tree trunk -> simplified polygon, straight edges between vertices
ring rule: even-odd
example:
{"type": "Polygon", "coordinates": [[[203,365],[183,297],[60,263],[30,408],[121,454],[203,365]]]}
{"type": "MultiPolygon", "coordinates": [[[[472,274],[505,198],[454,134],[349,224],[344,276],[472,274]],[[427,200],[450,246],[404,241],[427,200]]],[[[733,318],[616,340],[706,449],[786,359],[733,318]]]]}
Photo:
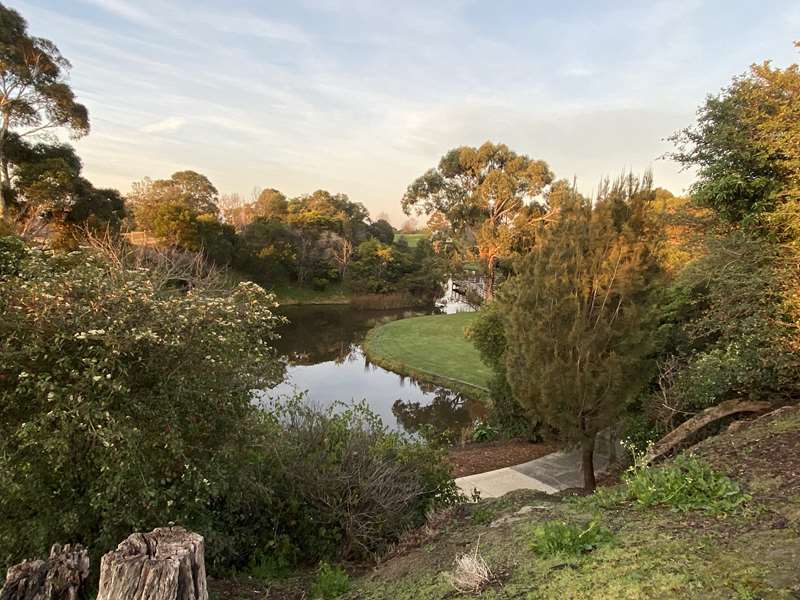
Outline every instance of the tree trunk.
{"type": "Polygon", "coordinates": [[[149,533],[134,533],[121,543],[116,550],[102,556],[98,600],[208,600],[204,562],[204,542],[202,536],[178,527],[158,528],[149,533]]]}
{"type": "Polygon", "coordinates": [[[89,573],[89,559],[87,551],[80,545],[62,545],[56,544],[51,549],[48,560],[25,561],[8,569],[5,585],[0,592],[0,600],[78,600],[86,597],[86,583],[89,573]]]}
{"type": "Polygon", "coordinates": [[[6,196],[10,191],[10,180],[8,166],[8,161],[5,146],[8,133],[7,116],[0,128],[0,222],[6,220],[7,206],[6,196]]]}
{"type": "Polygon", "coordinates": [[[765,412],[772,406],[769,402],[761,401],[748,401],[730,400],[706,409],[683,423],[661,439],[649,450],[644,458],[644,464],[649,464],[679,447],[688,439],[710,423],[729,416],[740,413],[750,413],[765,412]]]}
{"type": "Polygon", "coordinates": [[[582,468],[584,483],[584,492],[591,493],[596,489],[596,482],[593,462],[595,442],[594,436],[590,437],[592,438],[584,439],[581,446],[582,456],[582,468]]]}
{"type": "Polygon", "coordinates": [[[493,296],[495,282],[496,272],[495,262],[493,258],[490,258],[487,263],[487,270],[484,293],[484,299],[488,301],[492,300],[493,296]]]}

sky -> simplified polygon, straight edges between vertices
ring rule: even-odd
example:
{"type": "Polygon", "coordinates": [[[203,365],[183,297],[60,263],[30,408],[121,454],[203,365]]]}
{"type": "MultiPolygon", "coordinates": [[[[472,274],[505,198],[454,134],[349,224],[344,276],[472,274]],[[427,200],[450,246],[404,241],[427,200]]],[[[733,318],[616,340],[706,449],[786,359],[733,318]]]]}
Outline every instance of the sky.
{"type": "Polygon", "coordinates": [[[278,189],[291,197],[321,189],[345,193],[377,214],[386,211],[396,226],[404,219],[399,203],[407,186],[453,147],[500,141],[519,153],[547,161],[557,176],[576,180],[582,192],[591,193],[603,176],[653,168],[656,184],[681,194],[691,183],[693,176],[662,156],[672,148],[667,136],[692,123],[698,106],[751,64],[768,58],[781,67],[798,59],[792,40],[800,39],[800,0],[652,1],[487,1],[247,0],[7,0],[28,20],[31,33],[53,40],[73,65],[70,81],[78,97],[89,109],[92,132],[74,143],[84,162],[84,173],[95,185],[129,191],[131,183],[144,177],[163,178],[178,170],[191,169],[206,174],[221,192],[249,195],[254,187],[278,189]]]}

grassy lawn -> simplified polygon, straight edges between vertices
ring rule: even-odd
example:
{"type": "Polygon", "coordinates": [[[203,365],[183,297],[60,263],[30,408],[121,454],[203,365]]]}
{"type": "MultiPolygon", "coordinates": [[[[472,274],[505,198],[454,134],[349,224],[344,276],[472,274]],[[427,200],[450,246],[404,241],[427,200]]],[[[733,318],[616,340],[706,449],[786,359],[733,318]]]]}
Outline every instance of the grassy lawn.
{"type": "Polygon", "coordinates": [[[401,233],[395,235],[395,241],[399,241],[402,237],[408,244],[410,248],[416,247],[420,240],[427,239],[430,235],[427,233],[423,233],[405,234],[401,233]]]}
{"type": "Polygon", "coordinates": [[[464,334],[465,330],[477,317],[477,313],[459,313],[451,315],[434,315],[398,320],[378,327],[369,332],[365,345],[368,357],[375,363],[391,370],[457,389],[464,386],[486,390],[492,372],[482,361],[478,352],[464,334]]]}

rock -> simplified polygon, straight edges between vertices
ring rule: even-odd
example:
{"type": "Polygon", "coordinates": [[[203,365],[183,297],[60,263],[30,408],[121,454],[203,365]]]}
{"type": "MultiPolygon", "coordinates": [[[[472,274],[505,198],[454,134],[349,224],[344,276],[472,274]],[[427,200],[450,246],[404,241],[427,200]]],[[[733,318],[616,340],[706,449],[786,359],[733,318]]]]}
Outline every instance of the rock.
{"type": "Polygon", "coordinates": [[[98,600],[208,600],[204,559],[204,541],[202,536],[179,527],[153,529],[151,533],[134,533],[116,547],[118,548],[102,556],[98,600]]]}
{"type": "Polygon", "coordinates": [[[548,506],[541,505],[535,506],[529,505],[521,508],[513,514],[502,517],[493,521],[489,526],[491,528],[497,528],[523,519],[525,515],[538,510],[548,510],[548,506]]]}

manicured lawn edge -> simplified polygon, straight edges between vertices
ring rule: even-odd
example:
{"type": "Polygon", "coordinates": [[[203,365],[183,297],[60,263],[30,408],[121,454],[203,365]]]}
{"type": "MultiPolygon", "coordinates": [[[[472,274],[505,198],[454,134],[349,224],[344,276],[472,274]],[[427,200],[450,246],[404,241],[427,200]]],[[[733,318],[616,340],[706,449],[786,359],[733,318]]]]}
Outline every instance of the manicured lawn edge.
{"type": "MultiPolygon", "coordinates": [[[[389,324],[379,325],[368,332],[363,345],[363,349],[368,360],[373,363],[383,368],[399,374],[411,377],[424,382],[448,388],[470,398],[486,401],[490,400],[488,388],[472,383],[415,366],[388,355],[380,347],[380,340],[385,331],[384,327],[389,324]]],[[[409,319],[403,319],[395,323],[428,317],[413,317],[409,319]]],[[[436,318],[448,318],[443,315],[436,318]]]]}

